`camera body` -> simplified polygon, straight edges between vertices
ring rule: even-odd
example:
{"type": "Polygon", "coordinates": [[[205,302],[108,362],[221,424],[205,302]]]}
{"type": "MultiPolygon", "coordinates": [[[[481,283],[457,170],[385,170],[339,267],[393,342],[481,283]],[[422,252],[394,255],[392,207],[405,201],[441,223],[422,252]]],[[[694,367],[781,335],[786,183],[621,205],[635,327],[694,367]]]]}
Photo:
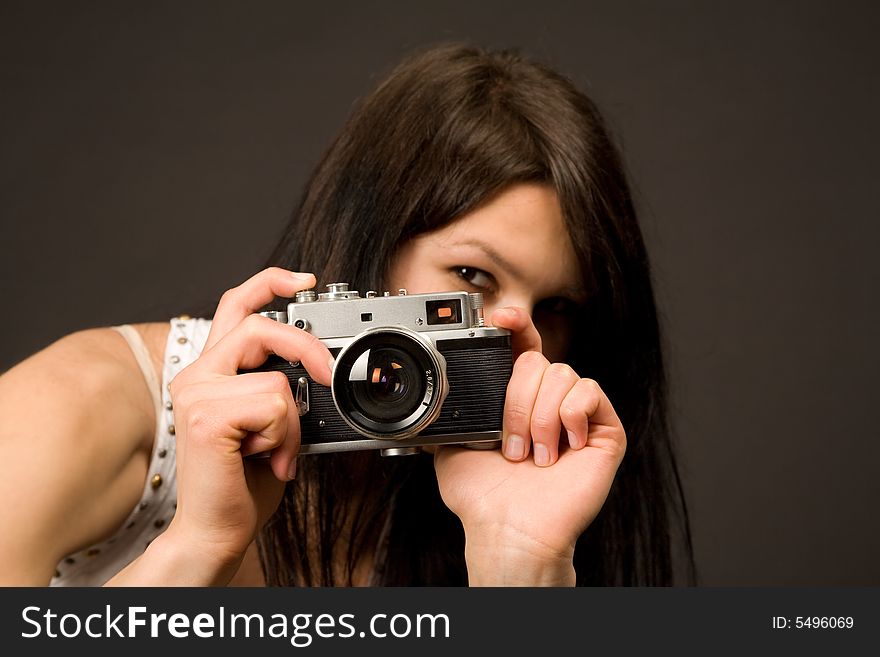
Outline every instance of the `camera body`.
{"type": "Polygon", "coordinates": [[[409,295],[403,288],[397,294],[369,292],[363,298],[345,283],[328,284],[328,292],[315,295],[313,289],[298,293],[286,311],[269,311],[261,314],[308,332],[320,339],[335,357],[331,388],[315,383],[302,365],[272,355],[257,371],[282,371],[287,377],[300,412],[301,454],[380,449],[383,455],[413,454],[428,445],[459,444],[476,448],[493,448],[500,441],[506,388],[513,368],[509,330],[483,326],[482,295],[463,292],[409,295]]]}

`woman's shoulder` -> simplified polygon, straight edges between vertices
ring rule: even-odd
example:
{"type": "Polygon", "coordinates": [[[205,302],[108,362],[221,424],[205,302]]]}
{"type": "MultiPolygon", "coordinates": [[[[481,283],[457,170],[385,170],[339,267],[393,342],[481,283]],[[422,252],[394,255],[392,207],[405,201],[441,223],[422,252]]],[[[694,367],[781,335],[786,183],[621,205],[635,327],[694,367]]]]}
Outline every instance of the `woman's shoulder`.
{"type": "MultiPolygon", "coordinates": [[[[73,371],[78,378],[89,378],[97,382],[120,373],[126,372],[138,363],[132,359],[132,343],[118,327],[99,327],[79,330],[65,335],[21,363],[17,367],[30,367],[52,363],[62,371],[73,371]]],[[[170,324],[157,322],[126,325],[135,331],[142,343],[148,350],[154,365],[160,368],[170,324]]]]}
{"type": "Polygon", "coordinates": [[[201,349],[210,327],[210,320],[193,319],[186,316],[162,322],[135,323],[117,326],[83,329],[65,335],[23,363],[45,365],[51,362],[81,379],[86,378],[98,385],[112,383],[120,377],[127,379],[138,369],[143,373],[148,364],[160,380],[169,343],[172,337],[178,340],[183,336],[188,337],[180,343],[188,342],[195,356],[201,349]],[[144,354],[148,356],[147,362],[138,357],[144,354]]]}
{"type": "MultiPolygon", "coordinates": [[[[107,327],[80,330],[65,335],[17,364],[0,377],[0,384],[5,388],[4,393],[14,394],[16,390],[25,390],[35,386],[52,392],[57,400],[70,403],[88,398],[97,399],[94,395],[113,390],[121,382],[131,381],[131,375],[140,368],[128,340],[114,328],[107,327]]],[[[147,348],[154,363],[160,363],[164,347],[160,346],[162,329],[159,324],[145,324],[132,327],[147,348]]]]}
{"type": "MultiPolygon", "coordinates": [[[[56,384],[58,394],[65,396],[64,383],[71,384],[66,389],[73,398],[110,399],[122,396],[130,413],[138,412],[147,422],[141,425],[151,429],[144,434],[145,442],[151,442],[163,382],[167,383],[176,373],[200,354],[210,329],[210,320],[196,319],[184,315],[165,322],[135,323],[116,326],[85,329],[68,334],[22,363],[31,377],[50,377],[56,384]]],[[[91,410],[101,412],[100,404],[90,405],[91,410]]]]}

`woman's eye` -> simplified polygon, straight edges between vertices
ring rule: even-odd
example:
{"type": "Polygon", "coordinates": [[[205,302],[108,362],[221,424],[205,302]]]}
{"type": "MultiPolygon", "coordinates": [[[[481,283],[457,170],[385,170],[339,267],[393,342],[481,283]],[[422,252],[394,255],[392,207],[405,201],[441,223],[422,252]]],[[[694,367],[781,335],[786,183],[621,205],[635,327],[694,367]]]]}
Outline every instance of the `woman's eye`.
{"type": "Polygon", "coordinates": [[[484,290],[491,290],[494,286],[494,280],[491,275],[477,268],[463,266],[459,266],[454,269],[456,275],[474,287],[484,290]]]}
{"type": "Polygon", "coordinates": [[[555,297],[540,301],[536,310],[559,315],[565,315],[573,313],[577,308],[577,304],[570,299],[562,297],[555,297]]]}

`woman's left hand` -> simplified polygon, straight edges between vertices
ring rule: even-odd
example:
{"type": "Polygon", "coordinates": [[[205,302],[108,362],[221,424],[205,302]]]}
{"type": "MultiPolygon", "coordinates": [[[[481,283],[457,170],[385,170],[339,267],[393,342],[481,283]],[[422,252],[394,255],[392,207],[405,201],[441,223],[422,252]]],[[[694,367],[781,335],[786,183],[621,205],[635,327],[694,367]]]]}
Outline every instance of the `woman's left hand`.
{"type": "Polygon", "coordinates": [[[435,467],[443,501],[462,521],[466,537],[466,556],[470,585],[574,585],[572,558],[577,538],[595,518],[607,496],[626,447],[625,431],[606,395],[594,380],[581,378],[569,365],[549,362],[541,352],[541,339],[526,310],[516,308],[496,309],[491,318],[492,325],[511,330],[515,361],[505,400],[502,450],[478,450],[444,446],[435,453],[435,467]]]}

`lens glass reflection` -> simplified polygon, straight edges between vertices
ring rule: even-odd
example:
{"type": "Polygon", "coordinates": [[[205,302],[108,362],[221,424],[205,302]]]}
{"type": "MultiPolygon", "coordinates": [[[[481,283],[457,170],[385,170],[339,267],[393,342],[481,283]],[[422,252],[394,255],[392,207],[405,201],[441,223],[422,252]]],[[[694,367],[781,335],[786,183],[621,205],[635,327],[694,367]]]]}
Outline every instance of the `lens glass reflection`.
{"type": "Polygon", "coordinates": [[[426,390],[424,370],[407,351],[392,346],[382,346],[364,350],[353,363],[348,379],[349,383],[350,400],[355,409],[372,421],[386,423],[399,422],[412,415],[423,402],[426,390]]]}

